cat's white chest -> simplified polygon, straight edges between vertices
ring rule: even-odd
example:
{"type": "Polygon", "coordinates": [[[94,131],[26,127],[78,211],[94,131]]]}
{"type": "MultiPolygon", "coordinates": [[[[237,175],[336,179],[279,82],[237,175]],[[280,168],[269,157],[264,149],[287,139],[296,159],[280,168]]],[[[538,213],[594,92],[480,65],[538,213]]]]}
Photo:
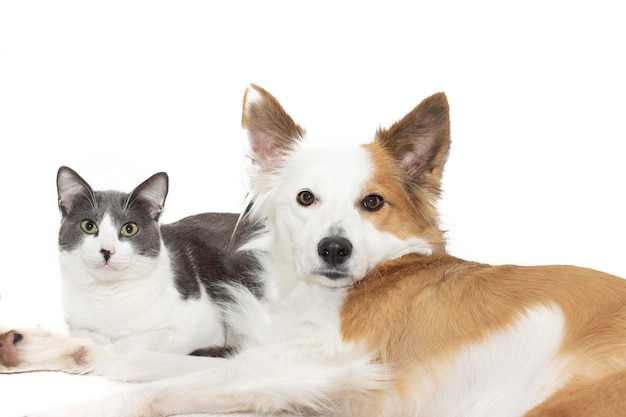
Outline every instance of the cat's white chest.
{"type": "Polygon", "coordinates": [[[104,343],[114,343],[121,346],[143,347],[152,350],[186,354],[198,348],[223,345],[225,338],[221,314],[215,305],[202,290],[200,297],[184,299],[176,288],[166,250],[162,246],[161,255],[150,260],[154,265],[147,266],[145,259],[138,271],[128,270],[118,276],[100,280],[96,279],[86,266],[82,266],[76,258],[81,255],[74,252],[61,252],[60,257],[63,282],[63,303],[67,321],[73,334],[89,336],[104,343]]]}

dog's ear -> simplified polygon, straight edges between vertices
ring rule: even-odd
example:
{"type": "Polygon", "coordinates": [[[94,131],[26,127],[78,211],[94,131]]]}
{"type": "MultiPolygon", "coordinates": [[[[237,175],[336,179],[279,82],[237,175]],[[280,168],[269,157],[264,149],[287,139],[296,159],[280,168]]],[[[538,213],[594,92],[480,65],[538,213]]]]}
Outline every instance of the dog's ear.
{"type": "Polygon", "coordinates": [[[441,179],[450,146],[449,109],[447,99],[444,93],[437,93],[425,99],[402,119],[395,123],[388,129],[379,129],[376,134],[375,143],[385,147],[396,159],[408,174],[409,178],[421,187],[428,189],[438,195],[440,191],[441,179]]]}
{"type": "Polygon", "coordinates": [[[246,130],[252,152],[251,159],[262,170],[270,170],[279,161],[286,151],[291,150],[294,146],[304,135],[304,129],[294,122],[275,98],[265,90],[251,83],[246,90],[243,103],[242,122],[242,127],[246,130]]]}

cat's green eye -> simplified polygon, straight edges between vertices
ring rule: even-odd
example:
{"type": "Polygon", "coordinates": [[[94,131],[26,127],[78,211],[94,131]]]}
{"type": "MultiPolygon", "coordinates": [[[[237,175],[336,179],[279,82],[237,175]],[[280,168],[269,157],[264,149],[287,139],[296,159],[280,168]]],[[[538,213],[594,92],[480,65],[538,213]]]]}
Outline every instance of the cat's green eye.
{"type": "Polygon", "coordinates": [[[98,230],[96,223],[90,220],[85,220],[81,222],[81,228],[85,233],[90,234],[95,234],[98,230]]]}
{"type": "Polygon", "coordinates": [[[121,229],[121,233],[123,236],[130,237],[134,235],[138,232],[138,226],[134,223],[130,222],[123,225],[121,229]]]}

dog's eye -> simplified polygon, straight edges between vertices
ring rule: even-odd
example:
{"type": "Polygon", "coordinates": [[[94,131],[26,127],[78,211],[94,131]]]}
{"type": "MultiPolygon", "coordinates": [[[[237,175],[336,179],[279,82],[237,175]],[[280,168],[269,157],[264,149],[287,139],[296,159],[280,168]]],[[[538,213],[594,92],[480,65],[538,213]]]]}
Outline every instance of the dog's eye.
{"type": "Polygon", "coordinates": [[[363,208],[369,211],[376,211],[382,208],[384,204],[384,200],[382,196],[375,194],[374,194],[366,196],[362,201],[362,204],[363,208]]]}
{"type": "Polygon", "coordinates": [[[315,196],[312,192],[308,191],[305,190],[298,193],[297,197],[297,201],[300,205],[305,206],[309,206],[315,202],[315,196]]]}

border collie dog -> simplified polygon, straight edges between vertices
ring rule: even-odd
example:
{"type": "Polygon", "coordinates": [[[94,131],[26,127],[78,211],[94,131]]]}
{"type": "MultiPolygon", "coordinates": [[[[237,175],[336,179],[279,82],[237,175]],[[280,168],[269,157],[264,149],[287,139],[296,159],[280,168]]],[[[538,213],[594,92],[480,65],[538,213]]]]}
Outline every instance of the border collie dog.
{"type": "Polygon", "coordinates": [[[459,259],[447,254],[436,208],[444,166],[450,145],[448,103],[442,92],[427,98],[389,129],[378,129],[371,143],[350,147],[316,148],[273,96],[252,84],[244,97],[243,126],[250,140],[251,160],[250,196],[253,204],[248,216],[263,224],[263,230],[243,247],[259,253],[266,294],[259,300],[243,287],[229,287],[236,302],[228,314],[229,328],[240,349],[231,358],[202,358],[143,352],[118,353],[80,340],[33,330],[2,331],[2,371],[51,370],[98,375],[128,382],[119,394],[91,404],[76,404],[60,410],[36,411],[29,416],[99,417],[162,416],[190,413],[244,412],[350,416],[480,417],[623,416],[626,411],[626,280],[593,270],[569,266],[493,266],[459,259]]]}

